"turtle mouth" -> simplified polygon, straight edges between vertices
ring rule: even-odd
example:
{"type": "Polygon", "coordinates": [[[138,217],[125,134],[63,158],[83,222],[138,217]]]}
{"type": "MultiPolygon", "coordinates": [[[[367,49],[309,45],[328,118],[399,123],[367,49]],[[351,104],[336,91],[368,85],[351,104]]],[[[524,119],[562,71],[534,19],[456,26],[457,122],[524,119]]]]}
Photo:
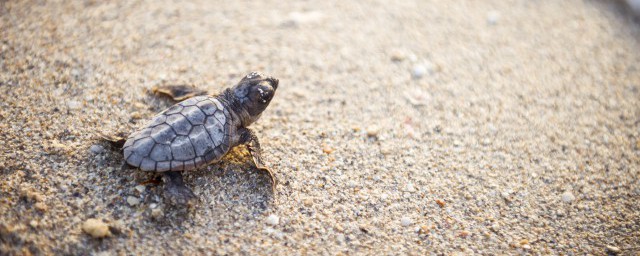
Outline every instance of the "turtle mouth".
{"type": "Polygon", "coordinates": [[[279,80],[275,78],[271,77],[268,77],[266,80],[270,82],[271,86],[275,89],[273,90],[277,89],[279,82],[279,80]]]}

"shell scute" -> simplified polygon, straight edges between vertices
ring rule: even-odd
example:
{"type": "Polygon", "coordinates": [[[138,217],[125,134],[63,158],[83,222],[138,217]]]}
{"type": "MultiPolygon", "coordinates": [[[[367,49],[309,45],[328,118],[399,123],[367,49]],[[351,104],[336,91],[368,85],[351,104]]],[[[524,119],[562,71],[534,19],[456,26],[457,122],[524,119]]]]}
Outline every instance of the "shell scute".
{"type": "Polygon", "coordinates": [[[173,153],[174,158],[181,161],[192,160],[196,157],[194,148],[188,136],[178,136],[173,142],[171,145],[171,149],[173,153]]]}
{"type": "Polygon", "coordinates": [[[179,114],[174,114],[170,115],[167,119],[167,124],[172,127],[175,132],[179,135],[188,135],[192,127],[191,123],[187,121],[186,117],[181,114],[177,113],[179,114]]]}
{"type": "Polygon", "coordinates": [[[206,116],[205,115],[200,109],[198,106],[188,106],[190,107],[185,107],[181,113],[183,114],[192,125],[196,125],[203,124],[206,116]]]}

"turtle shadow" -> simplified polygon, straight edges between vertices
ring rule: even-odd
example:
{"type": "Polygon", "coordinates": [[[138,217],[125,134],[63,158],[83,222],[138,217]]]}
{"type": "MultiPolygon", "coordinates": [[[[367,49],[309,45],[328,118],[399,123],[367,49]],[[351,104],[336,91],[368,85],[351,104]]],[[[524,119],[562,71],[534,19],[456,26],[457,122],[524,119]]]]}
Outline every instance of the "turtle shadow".
{"type": "Polygon", "coordinates": [[[135,208],[145,219],[156,224],[159,228],[166,227],[176,228],[180,227],[202,213],[213,216],[235,212],[242,212],[255,216],[261,215],[268,210],[275,200],[270,179],[268,174],[257,169],[253,164],[249,154],[244,147],[237,147],[231,150],[220,162],[208,165],[197,170],[183,172],[184,182],[197,196],[197,200],[189,206],[181,205],[171,205],[164,197],[164,184],[162,180],[162,174],[142,171],[127,165],[124,160],[121,149],[109,142],[103,140],[102,144],[108,149],[102,161],[96,164],[112,170],[108,176],[112,178],[104,184],[118,184],[119,190],[108,189],[102,190],[106,197],[117,195],[118,200],[112,201],[107,207],[112,209],[115,218],[126,218],[127,208],[135,208]]]}
{"type": "Polygon", "coordinates": [[[206,88],[198,88],[192,85],[182,84],[165,84],[161,85],[155,86],[145,91],[145,102],[151,112],[158,113],[182,101],[190,98],[209,94],[211,91],[206,88]]]}
{"type": "Polygon", "coordinates": [[[201,194],[200,201],[206,205],[219,204],[232,208],[238,205],[247,207],[256,213],[260,213],[265,211],[276,196],[268,174],[256,168],[253,163],[250,155],[244,147],[239,146],[232,149],[224,156],[220,162],[194,172],[186,172],[185,181],[195,187],[196,194],[201,194]]]}
{"type": "MultiPolygon", "coordinates": [[[[159,224],[158,228],[182,229],[186,226],[195,222],[199,222],[203,219],[211,219],[205,222],[216,220],[216,216],[242,213],[237,218],[253,218],[263,215],[272,205],[275,201],[275,195],[272,194],[271,183],[268,175],[253,167],[248,163],[222,163],[211,165],[205,168],[183,174],[185,183],[192,189],[198,198],[196,203],[189,207],[164,203],[163,216],[154,216],[150,214],[151,220],[159,224]]],[[[162,197],[162,183],[157,188],[158,197],[162,197]]]]}

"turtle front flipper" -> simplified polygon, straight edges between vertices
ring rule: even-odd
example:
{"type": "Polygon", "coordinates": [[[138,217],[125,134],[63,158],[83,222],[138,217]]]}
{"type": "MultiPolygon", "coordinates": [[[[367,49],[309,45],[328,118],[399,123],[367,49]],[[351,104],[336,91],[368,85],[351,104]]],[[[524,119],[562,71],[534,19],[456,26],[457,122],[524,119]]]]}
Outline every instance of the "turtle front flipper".
{"type": "Polygon", "coordinates": [[[249,129],[245,128],[240,128],[242,129],[238,130],[240,137],[239,144],[245,144],[251,155],[253,161],[257,169],[267,172],[270,178],[272,187],[272,192],[275,196],[275,188],[277,184],[276,178],[274,174],[264,163],[261,156],[261,149],[260,144],[257,137],[253,131],[249,129]]]}
{"type": "Polygon", "coordinates": [[[192,86],[184,85],[162,85],[164,86],[159,86],[152,88],[152,92],[167,96],[171,98],[177,102],[185,100],[196,96],[205,95],[209,92],[196,88],[192,86]]]}
{"type": "Polygon", "coordinates": [[[197,200],[196,195],[184,184],[181,172],[169,171],[164,173],[163,179],[164,183],[164,196],[171,204],[179,206],[192,206],[197,200]]]}
{"type": "Polygon", "coordinates": [[[270,178],[272,188],[272,192],[275,196],[275,188],[277,184],[277,181],[274,173],[267,167],[266,166],[262,160],[261,156],[261,152],[259,146],[258,146],[257,150],[254,146],[249,146],[248,148],[250,153],[252,157],[252,159],[257,169],[267,172],[270,178]]]}

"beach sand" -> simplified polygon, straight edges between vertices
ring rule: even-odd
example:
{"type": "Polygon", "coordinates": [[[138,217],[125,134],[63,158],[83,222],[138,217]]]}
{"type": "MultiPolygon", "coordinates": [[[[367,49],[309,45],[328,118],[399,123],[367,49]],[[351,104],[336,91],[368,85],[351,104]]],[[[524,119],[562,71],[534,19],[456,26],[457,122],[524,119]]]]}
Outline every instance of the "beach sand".
{"type": "Polygon", "coordinates": [[[244,254],[248,255],[365,254],[617,254],[634,255],[640,252],[640,21],[619,1],[428,1],[320,1],[183,2],[161,1],[0,1],[0,255],[58,254],[93,255],[164,254],[244,254]],[[279,184],[272,196],[268,176],[254,169],[244,150],[236,150],[222,162],[185,175],[187,184],[201,200],[190,210],[164,204],[161,184],[154,175],[126,167],[121,153],[98,138],[99,132],[131,132],[172,103],[149,92],[155,85],[186,84],[216,92],[234,84],[250,71],[260,71],[281,79],[277,94],[258,122],[252,126],[260,138],[266,163],[276,174],[279,184]]]}

